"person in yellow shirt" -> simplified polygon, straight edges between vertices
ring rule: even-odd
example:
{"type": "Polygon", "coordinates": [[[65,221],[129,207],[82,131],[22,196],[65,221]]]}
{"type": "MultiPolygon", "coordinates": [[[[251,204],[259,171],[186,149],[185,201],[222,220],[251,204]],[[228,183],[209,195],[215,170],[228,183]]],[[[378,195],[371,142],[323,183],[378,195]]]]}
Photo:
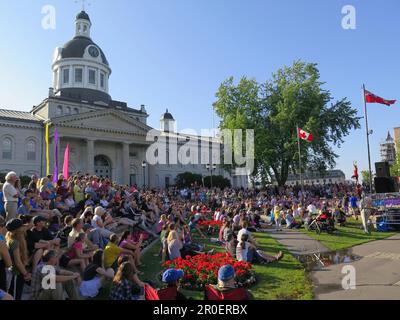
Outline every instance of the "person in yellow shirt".
{"type": "Polygon", "coordinates": [[[79,205],[81,201],[82,203],[84,200],[84,193],[80,185],[81,183],[79,179],[76,179],[74,182],[75,184],[73,188],[73,194],[76,205],[79,205]]]}
{"type": "Polygon", "coordinates": [[[274,210],[274,218],[276,226],[276,231],[282,231],[281,224],[281,206],[279,205],[275,205],[274,210]]]}
{"type": "Polygon", "coordinates": [[[140,274],[144,273],[137,270],[134,260],[134,252],[130,250],[126,249],[124,249],[118,246],[119,240],[118,236],[115,234],[110,235],[110,240],[106,246],[104,250],[104,266],[107,270],[107,268],[112,268],[115,272],[118,268],[118,259],[120,255],[128,256],[128,260],[132,265],[136,273],[140,274]]]}

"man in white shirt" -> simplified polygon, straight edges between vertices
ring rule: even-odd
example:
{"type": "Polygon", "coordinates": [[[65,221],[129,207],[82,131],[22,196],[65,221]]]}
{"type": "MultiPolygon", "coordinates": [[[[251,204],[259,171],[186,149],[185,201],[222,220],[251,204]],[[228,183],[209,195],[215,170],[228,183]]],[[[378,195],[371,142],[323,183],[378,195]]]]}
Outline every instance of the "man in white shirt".
{"type": "Polygon", "coordinates": [[[247,222],[243,222],[242,227],[243,228],[239,230],[237,237],[237,241],[240,242],[243,234],[247,234],[249,238],[248,241],[254,244],[254,240],[253,239],[250,231],[248,231],[248,224],[247,222]]]}
{"type": "Polygon", "coordinates": [[[14,172],[10,172],[6,175],[5,179],[6,181],[3,186],[3,196],[5,204],[6,220],[7,221],[8,221],[17,217],[19,191],[14,187],[17,179],[17,174],[14,172]]]}

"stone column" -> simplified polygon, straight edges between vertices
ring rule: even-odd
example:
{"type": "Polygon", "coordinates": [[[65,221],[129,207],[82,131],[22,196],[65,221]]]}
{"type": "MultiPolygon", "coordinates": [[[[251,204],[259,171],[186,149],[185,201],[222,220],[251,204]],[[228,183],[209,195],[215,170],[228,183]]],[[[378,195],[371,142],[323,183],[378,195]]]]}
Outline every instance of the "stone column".
{"type": "Polygon", "coordinates": [[[93,139],[89,139],[89,138],[85,141],[87,141],[87,162],[86,169],[89,174],[93,175],[94,173],[94,144],[95,140],[93,139]]]}
{"type": "Polygon", "coordinates": [[[129,184],[130,182],[130,143],[128,142],[123,142],[122,145],[122,171],[121,182],[124,184],[129,184]]]}

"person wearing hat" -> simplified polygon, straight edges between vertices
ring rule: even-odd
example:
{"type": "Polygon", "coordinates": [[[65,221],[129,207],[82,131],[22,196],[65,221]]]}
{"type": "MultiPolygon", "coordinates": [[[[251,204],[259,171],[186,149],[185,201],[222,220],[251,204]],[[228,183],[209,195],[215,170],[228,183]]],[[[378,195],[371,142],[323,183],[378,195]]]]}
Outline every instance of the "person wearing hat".
{"type": "Polygon", "coordinates": [[[35,216],[33,219],[33,228],[27,231],[26,237],[29,253],[32,258],[32,268],[34,272],[37,265],[41,259],[43,254],[44,250],[55,249],[53,250],[59,251],[60,247],[60,238],[54,238],[50,231],[45,227],[47,219],[41,216],[35,216]]]}
{"type": "Polygon", "coordinates": [[[250,292],[243,288],[237,288],[235,281],[235,268],[231,265],[224,265],[219,269],[218,274],[218,285],[207,285],[205,288],[205,300],[249,300],[253,298],[250,292]]]}
{"type": "Polygon", "coordinates": [[[9,293],[13,296],[15,300],[21,300],[23,289],[25,282],[31,280],[31,273],[27,272],[27,267],[29,263],[29,258],[26,240],[25,237],[25,227],[21,219],[12,219],[7,222],[6,227],[7,230],[6,239],[9,252],[12,261],[12,265],[10,269],[12,273],[11,285],[10,286],[9,293]]]}
{"type": "Polygon", "coordinates": [[[180,293],[180,279],[182,279],[184,275],[184,271],[180,269],[176,269],[170,268],[165,271],[162,276],[162,281],[166,284],[165,288],[159,290],[158,293],[160,300],[187,300],[184,294],[180,293]]]}

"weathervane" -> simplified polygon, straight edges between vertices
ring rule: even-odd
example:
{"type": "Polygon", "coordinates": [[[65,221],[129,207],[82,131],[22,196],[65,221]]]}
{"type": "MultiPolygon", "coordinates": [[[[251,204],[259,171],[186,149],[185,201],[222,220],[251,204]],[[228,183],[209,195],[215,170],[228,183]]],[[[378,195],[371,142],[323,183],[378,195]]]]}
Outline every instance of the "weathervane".
{"type": "Polygon", "coordinates": [[[81,2],[82,4],[82,11],[85,11],[85,3],[88,7],[89,6],[92,4],[87,0],[75,0],[75,3],[77,3],[81,2]]]}

